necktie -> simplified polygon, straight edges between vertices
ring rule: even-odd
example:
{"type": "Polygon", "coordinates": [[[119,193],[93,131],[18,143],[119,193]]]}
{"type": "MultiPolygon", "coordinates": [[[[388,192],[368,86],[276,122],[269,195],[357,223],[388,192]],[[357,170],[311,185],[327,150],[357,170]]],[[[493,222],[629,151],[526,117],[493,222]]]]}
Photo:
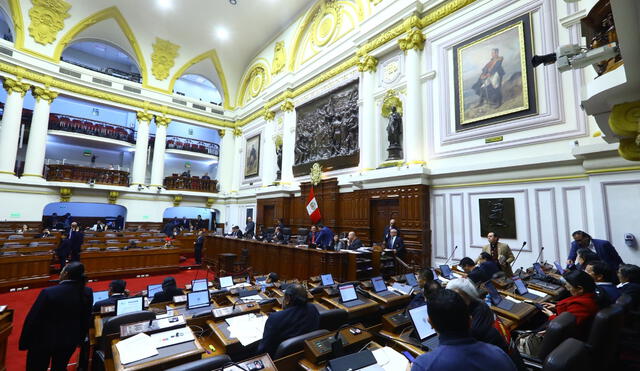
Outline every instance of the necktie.
{"type": "Polygon", "coordinates": [[[310,242],[315,243],[315,232],[312,232],[312,241],[310,242]]]}

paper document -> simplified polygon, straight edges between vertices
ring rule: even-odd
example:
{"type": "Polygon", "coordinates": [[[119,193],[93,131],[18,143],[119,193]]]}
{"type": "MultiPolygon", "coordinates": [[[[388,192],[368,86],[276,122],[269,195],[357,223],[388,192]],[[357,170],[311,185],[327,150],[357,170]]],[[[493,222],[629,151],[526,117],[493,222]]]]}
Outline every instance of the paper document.
{"type": "Polygon", "coordinates": [[[510,296],[505,296],[504,298],[511,301],[515,303],[521,303],[521,301],[510,296]]]}
{"type": "Polygon", "coordinates": [[[409,363],[407,359],[400,353],[393,349],[389,347],[382,347],[384,348],[377,349],[372,352],[377,362],[378,366],[387,371],[406,370],[409,363]]]}
{"type": "Polygon", "coordinates": [[[536,295],[540,297],[544,297],[548,295],[547,294],[543,292],[533,289],[529,287],[527,289],[529,293],[536,295]]]}
{"type": "Polygon", "coordinates": [[[241,298],[241,300],[245,302],[252,301],[258,301],[258,302],[264,299],[264,298],[259,295],[255,294],[257,295],[252,295],[246,296],[241,298]]]}
{"type": "Polygon", "coordinates": [[[122,364],[126,364],[157,355],[159,353],[151,340],[150,336],[143,333],[141,333],[127,339],[121,341],[116,344],[116,347],[120,356],[120,361],[122,364]]]}
{"type": "Polygon", "coordinates": [[[228,329],[231,338],[237,338],[240,343],[244,346],[246,346],[262,339],[264,329],[267,318],[267,316],[261,315],[258,316],[253,313],[229,318],[225,320],[229,326],[228,329]]]}

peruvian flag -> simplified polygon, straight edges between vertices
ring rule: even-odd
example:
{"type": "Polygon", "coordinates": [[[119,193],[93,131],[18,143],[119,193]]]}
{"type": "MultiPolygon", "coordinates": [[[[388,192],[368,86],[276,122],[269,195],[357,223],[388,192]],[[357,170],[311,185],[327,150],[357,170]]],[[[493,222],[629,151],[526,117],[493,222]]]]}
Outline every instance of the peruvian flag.
{"type": "Polygon", "coordinates": [[[318,204],[315,197],[313,187],[312,187],[307,200],[306,208],[309,215],[311,219],[314,224],[318,223],[321,219],[321,215],[318,204]]]}

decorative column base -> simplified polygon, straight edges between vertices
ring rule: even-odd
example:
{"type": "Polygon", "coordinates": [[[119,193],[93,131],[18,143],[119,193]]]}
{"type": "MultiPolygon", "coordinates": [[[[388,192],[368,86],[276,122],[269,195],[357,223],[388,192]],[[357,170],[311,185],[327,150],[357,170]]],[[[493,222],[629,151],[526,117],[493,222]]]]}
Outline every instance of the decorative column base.
{"type": "Polygon", "coordinates": [[[403,158],[403,154],[402,147],[398,145],[393,145],[388,147],[387,152],[388,150],[388,154],[387,161],[390,161],[399,160],[403,158]]]}

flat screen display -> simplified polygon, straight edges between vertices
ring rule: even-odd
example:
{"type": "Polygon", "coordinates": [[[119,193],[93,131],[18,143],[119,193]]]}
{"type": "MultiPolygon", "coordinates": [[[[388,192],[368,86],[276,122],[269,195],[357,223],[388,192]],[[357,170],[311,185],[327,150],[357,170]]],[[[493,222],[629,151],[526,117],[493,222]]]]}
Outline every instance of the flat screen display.
{"type": "Polygon", "coordinates": [[[322,285],[325,286],[329,286],[334,284],[334,281],[331,274],[322,274],[321,277],[322,285]]]}
{"type": "Polygon", "coordinates": [[[357,299],[357,295],[353,284],[347,284],[343,285],[339,285],[339,291],[341,298],[341,302],[346,302],[357,299]]]}
{"type": "Polygon", "coordinates": [[[187,305],[188,309],[192,309],[197,308],[204,307],[208,306],[210,302],[209,295],[209,291],[205,289],[206,290],[200,291],[195,291],[187,294],[187,305]]]}
{"type": "Polygon", "coordinates": [[[95,306],[95,303],[106,299],[109,297],[108,292],[108,291],[104,290],[106,291],[99,291],[93,292],[93,303],[95,306]]]}
{"type": "Polygon", "coordinates": [[[160,284],[155,284],[151,285],[148,285],[147,291],[147,295],[149,298],[153,298],[156,293],[162,291],[162,285],[160,284]]]}
{"type": "Polygon", "coordinates": [[[491,300],[494,305],[498,305],[502,300],[502,298],[493,284],[489,281],[488,280],[485,284],[485,288],[486,288],[490,296],[491,300]]]}
{"type": "Polygon", "coordinates": [[[387,290],[387,287],[382,277],[378,276],[371,279],[371,280],[375,293],[387,290]]]}
{"type": "Polygon", "coordinates": [[[406,276],[405,277],[407,284],[413,287],[413,286],[417,286],[418,283],[417,282],[415,275],[412,273],[408,273],[404,275],[406,276]]]}
{"type": "Polygon", "coordinates": [[[537,263],[533,263],[533,267],[536,272],[537,273],[542,276],[546,276],[546,275],[542,268],[540,264],[536,262],[537,263]]]}
{"type": "Polygon", "coordinates": [[[143,310],[143,297],[133,297],[131,298],[119,299],[116,303],[116,315],[120,315],[143,310]]]}
{"type": "Polygon", "coordinates": [[[450,277],[452,274],[452,272],[449,266],[447,265],[440,265],[440,268],[443,276],[446,277],[450,277]]]}
{"type": "Polygon", "coordinates": [[[427,338],[435,334],[436,332],[427,320],[428,316],[427,309],[427,305],[423,305],[409,310],[410,317],[421,341],[423,341],[427,338]]]}
{"type": "Polygon", "coordinates": [[[529,292],[526,286],[522,280],[517,276],[514,276],[513,279],[517,291],[519,295],[523,295],[529,292]]]}
{"type": "Polygon", "coordinates": [[[221,288],[225,288],[228,287],[233,286],[233,280],[232,276],[226,276],[224,277],[220,277],[220,284],[221,288]]]}
{"type": "Polygon", "coordinates": [[[559,262],[555,261],[557,262],[554,262],[554,264],[559,274],[564,274],[564,270],[559,262]]]}
{"type": "Polygon", "coordinates": [[[192,283],[192,291],[198,291],[207,290],[208,288],[208,284],[206,279],[201,279],[199,280],[193,280],[192,283]]]}

